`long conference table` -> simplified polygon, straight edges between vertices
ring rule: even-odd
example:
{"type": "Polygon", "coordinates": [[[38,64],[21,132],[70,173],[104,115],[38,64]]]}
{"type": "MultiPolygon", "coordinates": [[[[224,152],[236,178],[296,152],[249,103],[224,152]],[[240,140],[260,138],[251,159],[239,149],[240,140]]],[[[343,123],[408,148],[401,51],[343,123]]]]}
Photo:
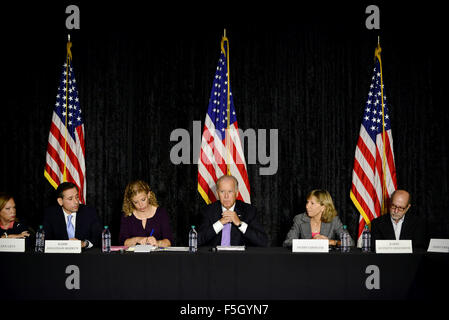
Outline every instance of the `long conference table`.
{"type": "Polygon", "coordinates": [[[395,300],[418,299],[423,300],[440,299],[441,291],[449,289],[449,254],[418,252],[411,254],[387,254],[363,253],[357,248],[348,253],[332,251],[328,253],[292,253],[289,249],[277,247],[264,248],[248,248],[243,252],[213,252],[208,248],[200,248],[197,253],[179,252],[156,252],[146,253],[114,252],[106,254],[97,249],[91,249],[79,254],[40,254],[32,252],[18,253],[0,253],[0,271],[2,276],[0,298],[8,300],[290,300],[339,300],[343,299],[358,300],[395,300]]]}

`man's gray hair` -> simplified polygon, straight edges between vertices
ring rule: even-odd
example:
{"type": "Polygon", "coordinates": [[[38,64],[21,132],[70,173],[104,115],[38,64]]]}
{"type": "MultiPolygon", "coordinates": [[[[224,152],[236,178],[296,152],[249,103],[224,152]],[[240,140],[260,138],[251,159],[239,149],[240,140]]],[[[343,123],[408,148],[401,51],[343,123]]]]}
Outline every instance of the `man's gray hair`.
{"type": "Polygon", "coordinates": [[[217,191],[219,189],[219,185],[223,180],[228,179],[232,179],[234,181],[235,189],[237,192],[238,190],[238,179],[231,175],[224,175],[217,179],[216,183],[216,187],[217,191]]]}

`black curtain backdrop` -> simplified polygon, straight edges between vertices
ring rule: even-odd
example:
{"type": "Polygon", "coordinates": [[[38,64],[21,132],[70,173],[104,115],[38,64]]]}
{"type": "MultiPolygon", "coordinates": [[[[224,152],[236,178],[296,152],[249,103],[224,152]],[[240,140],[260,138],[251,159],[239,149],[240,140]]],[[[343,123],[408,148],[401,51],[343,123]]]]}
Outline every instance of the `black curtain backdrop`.
{"type": "Polygon", "coordinates": [[[325,188],[331,193],[342,221],[347,224],[352,235],[356,237],[359,216],[349,197],[355,148],[374,64],[374,52],[379,34],[382,48],[384,85],[390,108],[398,186],[411,192],[414,201],[411,213],[424,217],[433,237],[449,237],[448,162],[447,64],[443,12],[437,4],[427,3],[418,7],[404,2],[392,4],[351,1],[331,4],[320,1],[310,4],[281,2],[266,4],[249,2],[244,9],[238,2],[211,9],[209,3],[169,3],[159,6],[137,2],[101,2],[94,4],[80,1],[44,4],[14,5],[4,10],[2,25],[2,68],[3,86],[0,133],[2,148],[0,160],[0,190],[14,193],[19,217],[35,228],[41,222],[44,208],[55,201],[52,188],[43,175],[49,129],[62,65],[65,61],[67,34],[71,33],[73,60],[85,126],[87,181],[87,203],[97,208],[103,223],[111,226],[114,245],[117,241],[124,188],[129,181],[139,178],[149,182],[162,206],[169,211],[176,245],[187,245],[189,225],[198,223],[198,211],[205,204],[197,191],[197,164],[172,164],[169,151],[178,142],[170,141],[171,132],[180,127],[193,134],[193,121],[204,121],[224,27],[230,42],[231,84],[239,127],[243,129],[278,129],[278,173],[270,176],[259,175],[260,163],[248,165],[252,203],[258,207],[261,219],[273,246],[281,245],[292,223],[292,218],[305,210],[305,196],[313,188],[325,188]],[[65,9],[68,4],[78,4],[81,13],[80,30],[67,30],[65,9]],[[380,30],[367,30],[365,9],[371,3],[380,7],[380,30]]]}

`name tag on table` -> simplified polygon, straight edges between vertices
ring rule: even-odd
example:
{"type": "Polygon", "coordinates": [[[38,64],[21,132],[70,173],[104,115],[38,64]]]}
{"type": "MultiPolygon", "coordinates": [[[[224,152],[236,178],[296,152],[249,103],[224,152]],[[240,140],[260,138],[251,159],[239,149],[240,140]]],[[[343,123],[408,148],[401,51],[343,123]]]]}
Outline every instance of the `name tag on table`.
{"type": "Polygon", "coordinates": [[[25,239],[24,239],[2,238],[4,239],[0,239],[0,252],[25,252],[25,239]]]}
{"type": "Polygon", "coordinates": [[[216,250],[219,251],[245,251],[246,247],[244,246],[216,246],[216,250]]]}
{"type": "Polygon", "coordinates": [[[81,253],[81,241],[79,240],[46,240],[45,243],[45,253],[81,253]]]}
{"type": "Polygon", "coordinates": [[[148,253],[156,250],[157,248],[156,246],[148,245],[136,245],[134,251],[136,253],[148,253]]]}
{"type": "Polygon", "coordinates": [[[329,241],[325,239],[293,239],[292,242],[292,252],[314,253],[318,253],[329,252],[329,241]]]}
{"type": "Polygon", "coordinates": [[[449,253],[449,239],[436,239],[432,238],[430,241],[429,246],[427,251],[429,252],[448,253],[449,253]]]}
{"type": "Polygon", "coordinates": [[[376,240],[376,253],[394,253],[392,254],[401,253],[413,253],[412,244],[412,240],[376,240]]]}

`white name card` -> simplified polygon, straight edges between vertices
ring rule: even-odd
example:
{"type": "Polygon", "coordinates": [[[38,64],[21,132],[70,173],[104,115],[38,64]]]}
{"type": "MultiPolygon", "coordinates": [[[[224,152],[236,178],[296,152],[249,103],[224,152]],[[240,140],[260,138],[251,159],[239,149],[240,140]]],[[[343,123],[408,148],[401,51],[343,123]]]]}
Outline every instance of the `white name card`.
{"type": "Polygon", "coordinates": [[[246,249],[246,247],[244,246],[216,246],[216,250],[219,251],[245,251],[246,249]]]}
{"type": "Polygon", "coordinates": [[[449,253],[449,239],[436,239],[432,238],[430,241],[429,246],[427,251],[429,252],[448,253],[449,253]]]}
{"type": "Polygon", "coordinates": [[[45,243],[45,253],[81,253],[81,241],[79,240],[46,240],[45,243]]]}
{"type": "Polygon", "coordinates": [[[325,239],[293,239],[292,242],[292,252],[316,253],[329,252],[329,241],[325,239]]]}
{"type": "Polygon", "coordinates": [[[156,250],[157,248],[156,246],[148,245],[136,245],[134,251],[136,253],[148,253],[156,250]]]}
{"type": "Polygon", "coordinates": [[[25,239],[24,239],[2,238],[4,239],[0,239],[0,252],[25,252],[25,239]]]}
{"type": "Polygon", "coordinates": [[[412,244],[412,240],[376,240],[376,253],[394,253],[392,254],[401,253],[413,253],[412,244]]]}

